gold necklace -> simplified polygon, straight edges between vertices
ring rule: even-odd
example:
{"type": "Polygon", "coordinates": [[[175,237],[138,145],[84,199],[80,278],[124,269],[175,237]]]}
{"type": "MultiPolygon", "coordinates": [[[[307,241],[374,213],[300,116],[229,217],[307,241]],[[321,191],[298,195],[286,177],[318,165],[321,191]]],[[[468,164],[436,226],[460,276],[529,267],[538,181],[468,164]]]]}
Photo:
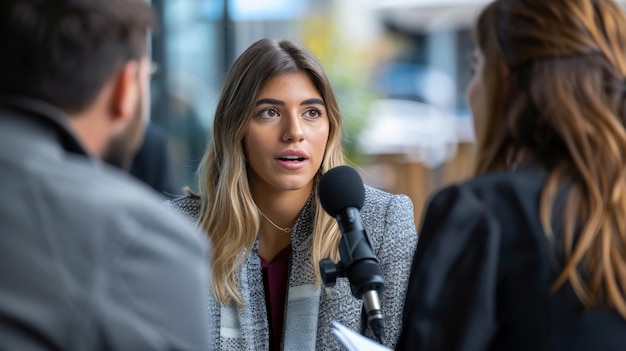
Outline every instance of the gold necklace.
{"type": "Polygon", "coordinates": [[[258,209],[260,214],[271,224],[277,229],[286,233],[290,233],[293,227],[288,227],[282,228],[277,225],[271,220],[259,209],[258,209]]]}

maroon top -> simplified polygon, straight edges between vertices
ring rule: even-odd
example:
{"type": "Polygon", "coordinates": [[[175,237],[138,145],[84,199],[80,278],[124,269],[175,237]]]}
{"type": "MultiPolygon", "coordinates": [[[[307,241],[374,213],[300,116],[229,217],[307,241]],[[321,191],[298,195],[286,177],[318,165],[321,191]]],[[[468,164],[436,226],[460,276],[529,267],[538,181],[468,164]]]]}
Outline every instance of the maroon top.
{"type": "Polygon", "coordinates": [[[274,257],[273,261],[268,263],[260,256],[263,277],[266,303],[270,333],[270,350],[280,350],[284,317],[285,303],[288,281],[289,262],[291,251],[291,245],[288,245],[274,257]]]}

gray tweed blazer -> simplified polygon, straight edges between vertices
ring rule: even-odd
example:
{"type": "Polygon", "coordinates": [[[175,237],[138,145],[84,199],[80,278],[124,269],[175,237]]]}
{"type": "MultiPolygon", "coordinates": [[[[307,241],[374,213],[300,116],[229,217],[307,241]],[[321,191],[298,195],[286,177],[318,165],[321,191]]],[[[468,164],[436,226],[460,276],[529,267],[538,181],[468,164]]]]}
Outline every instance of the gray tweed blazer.
{"type": "MultiPolygon", "coordinates": [[[[346,350],[332,333],[331,321],[336,320],[351,329],[373,338],[373,334],[362,317],[362,301],[353,297],[348,278],[339,278],[333,288],[321,287],[315,284],[314,265],[319,264],[311,259],[312,239],[312,221],[315,207],[310,200],[298,219],[292,232],[292,249],[282,346],[284,350],[346,350]]],[[[361,211],[362,220],[374,252],[378,259],[386,288],[380,296],[385,322],[385,331],[389,348],[394,348],[400,333],[403,308],[409,272],[417,242],[417,236],[411,199],[404,195],[393,195],[365,185],[365,204],[361,211]]],[[[269,350],[269,333],[260,260],[257,255],[257,242],[247,260],[238,273],[240,288],[247,305],[241,308],[233,304],[227,306],[216,303],[209,291],[209,309],[212,321],[209,326],[209,334],[216,350],[269,350]]],[[[200,208],[200,200],[188,196],[167,202],[166,206],[196,221],[200,208]]]]}

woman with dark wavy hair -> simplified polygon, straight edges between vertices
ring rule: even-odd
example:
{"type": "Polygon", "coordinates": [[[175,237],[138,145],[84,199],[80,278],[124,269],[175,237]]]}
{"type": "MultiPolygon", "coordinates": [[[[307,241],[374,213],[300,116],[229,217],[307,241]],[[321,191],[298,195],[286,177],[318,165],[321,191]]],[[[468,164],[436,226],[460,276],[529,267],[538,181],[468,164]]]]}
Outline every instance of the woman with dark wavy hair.
{"type": "Polygon", "coordinates": [[[479,16],[474,32],[477,47],[473,57],[474,76],[468,88],[468,100],[474,120],[478,143],[475,179],[442,190],[433,197],[426,211],[410,278],[399,350],[626,350],[626,15],[613,0],[497,0],[487,6],[479,16]]]}

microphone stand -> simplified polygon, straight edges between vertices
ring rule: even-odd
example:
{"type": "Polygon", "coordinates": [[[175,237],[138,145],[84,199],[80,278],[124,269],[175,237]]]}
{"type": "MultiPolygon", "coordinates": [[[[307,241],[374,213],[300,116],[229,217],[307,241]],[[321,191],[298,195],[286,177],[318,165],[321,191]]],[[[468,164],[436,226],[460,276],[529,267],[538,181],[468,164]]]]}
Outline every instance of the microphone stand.
{"type": "Polygon", "coordinates": [[[322,280],[325,286],[330,287],[334,286],[338,277],[348,277],[352,293],[355,298],[363,300],[369,326],[380,343],[385,345],[384,321],[378,294],[384,290],[384,281],[381,275],[377,259],[373,253],[361,222],[359,209],[351,207],[346,209],[348,215],[336,216],[342,233],[339,245],[340,262],[335,264],[328,258],[320,260],[319,264],[322,280]]]}

